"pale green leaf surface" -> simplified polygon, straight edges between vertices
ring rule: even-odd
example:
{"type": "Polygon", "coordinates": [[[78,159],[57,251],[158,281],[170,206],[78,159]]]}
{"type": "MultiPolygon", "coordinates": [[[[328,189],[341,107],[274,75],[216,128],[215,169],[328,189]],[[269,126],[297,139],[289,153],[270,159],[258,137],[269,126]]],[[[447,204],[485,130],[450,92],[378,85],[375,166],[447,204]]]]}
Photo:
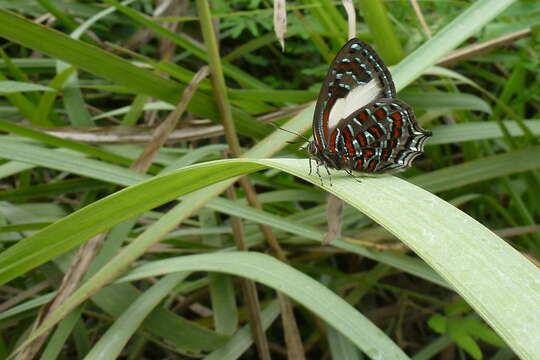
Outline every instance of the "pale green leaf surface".
{"type": "Polygon", "coordinates": [[[27,83],[18,81],[0,81],[0,94],[17,93],[21,92],[36,91],[56,91],[55,89],[43,85],[31,83],[27,83]]]}
{"type": "MultiPolygon", "coordinates": [[[[492,139],[502,139],[504,136],[499,124],[495,122],[473,122],[467,123],[439,126],[431,128],[433,135],[426,144],[426,146],[453,143],[459,143],[468,141],[492,139]]],[[[512,136],[524,136],[523,132],[517,123],[513,121],[503,121],[504,125],[512,136]]],[[[533,134],[540,136],[540,120],[525,120],[523,122],[533,134]]]]}
{"type": "Polygon", "coordinates": [[[373,359],[409,359],[406,355],[380,330],[344,300],[317,281],[268,255],[250,252],[231,252],[210,254],[185,256],[158,261],[144,265],[132,271],[119,281],[129,281],[179,271],[210,271],[223,272],[249,278],[272,287],[305,306],[338,330],[373,359]]]}
{"type": "Polygon", "coordinates": [[[84,360],[99,359],[114,359],[118,357],[122,349],[144,320],[150,313],[172,290],[176,285],[187,277],[190,274],[186,272],[167,275],[158,281],[150,288],[143,293],[115,320],[113,324],[100,338],[85,357],[84,360]]]}
{"type": "MultiPolygon", "coordinates": [[[[433,195],[403,180],[390,176],[374,178],[362,178],[362,183],[334,171],[332,187],[325,185],[326,190],[345,200],[383,226],[403,241],[450,283],[467,301],[506,341],[519,354],[528,359],[535,359],[533,349],[538,348],[540,340],[532,334],[540,333],[540,271],[520,254],[474,219],[433,195]]],[[[308,161],[280,159],[258,160],[239,159],[213,162],[191,166],[163,176],[156,177],[121,191],[76,212],[32,236],[0,255],[0,276],[4,281],[52,257],[50,252],[39,254],[41,243],[55,239],[62,239],[54,251],[60,253],[136,213],[140,213],[188,192],[226,178],[259,169],[263,166],[272,166],[301,177],[316,184],[320,181],[316,175],[308,175],[308,161]]]]}
{"type": "MultiPolygon", "coordinates": [[[[473,183],[480,180],[511,173],[518,170],[524,170],[540,166],[540,156],[529,156],[527,151],[522,150],[512,153],[500,155],[485,159],[459,165],[416,177],[412,181],[430,190],[438,191],[453,188],[457,186],[473,183]],[[438,172],[443,172],[445,176],[440,176],[438,172]]],[[[134,184],[147,177],[119,167],[89,159],[82,159],[78,156],[70,158],[68,153],[57,158],[56,151],[28,146],[22,152],[19,148],[7,149],[10,142],[4,142],[0,147],[10,151],[3,151],[6,155],[10,154],[30,162],[37,162],[58,169],[72,172],[123,185],[134,184]],[[87,161],[90,165],[81,169],[80,165],[86,165],[87,161]],[[65,156],[70,161],[63,161],[65,156]],[[102,164],[105,169],[100,169],[102,164]]],[[[322,232],[296,222],[291,222],[274,215],[256,211],[238,204],[227,205],[227,201],[223,199],[215,199],[210,202],[209,206],[229,214],[239,216],[272,226],[302,236],[310,238],[317,241],[321,240],[322,232]]],[[[448,286],[430,272],[426,272],[423,264],[392,254],[383,253],[363,248],[338,240],[333,245],[388,264],[405,271],[443,286],[448,286]]]]}
{"type": "Polygon", "coordinates": [[[490,114],[492,113],[490,105],[480,98],[471,94],[459,93],[435,92],[430,92],[412,93],[408,92],[400,94],[400,98],[415,108],[419,108],[429,110],[444,110],[448,111],[455,110],[462,110],[481,111],[490,114]]]}
{"type": "Polygon", "coordinates": [[[13,175],[26,170],[33,169],[34,165],[26,163],[15,161],[10,161],[0,165],[0,179],[2,179],[13,175]]]}
{"type": "Polygon", "coordinates": [[[495,155],[444,168],[439,170],[413,177],[410,181],[419,186],[428,189],[433,192],[439,192],[482,181],[511,174],[540,168],[540,147],[536,146],[518,150],[512,152],[495,155]]]}
{"type": "Polygon", "coordinates": [[[356,347],[355,347],[353,343],[339,332],[330,326],[327,326],[327,337],[331,355],[332,359],[351,360],[360,360],[361,358],[356,347]]]}
{"type": "MultiPolygon", "coordinates": [[[[215,198],[208,202],[207,207],[230,215],[237,216],[300,236],[309,239],[319,242],[322,242],[325,232],[313,226],[306,225],[301,222],[296,220],[283,218],[279,216],[222,198],[215,198]]],[[[370,249],[352,244],[341,239],[337,239],[332,242],[332,246],[390,265],[396,268],[445,287],[449,287],[449,285],[423,263],[409,256],[395,254],[387,252],[374,251],[370,249]]]]}

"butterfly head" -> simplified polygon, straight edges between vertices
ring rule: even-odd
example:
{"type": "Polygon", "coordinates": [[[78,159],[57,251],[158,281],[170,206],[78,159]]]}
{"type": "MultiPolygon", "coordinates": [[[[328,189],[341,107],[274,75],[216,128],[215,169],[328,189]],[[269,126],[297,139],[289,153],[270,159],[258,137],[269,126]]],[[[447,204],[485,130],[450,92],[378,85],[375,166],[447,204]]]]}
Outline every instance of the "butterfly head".
{"type": "Polygon", "coordinates": [[[312,159],[315,159],[318,164],[327,167],[338,169],[342,169],[342,165],[340,162],[340,158],[339,154],[329,151],[330,150],[320,148],[315,141],[310,141],[303,147],[301,149],[309,153],[312,159]]]}
{"type": "Polygon", "coordinates": [[[307,152],[315,158],[319,158],[320,156],[320,152],[318,147],[317,146],[315,141],[309,141],[306,145],[301,148],[303,150],[307,152]]]}

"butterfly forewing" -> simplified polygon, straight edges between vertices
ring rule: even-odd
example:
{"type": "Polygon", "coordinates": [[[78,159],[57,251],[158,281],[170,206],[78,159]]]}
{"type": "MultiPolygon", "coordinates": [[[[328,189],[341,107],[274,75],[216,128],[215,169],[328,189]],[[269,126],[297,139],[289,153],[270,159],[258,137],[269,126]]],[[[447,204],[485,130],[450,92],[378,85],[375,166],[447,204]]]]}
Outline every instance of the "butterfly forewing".
{"type": "Polygon", "coordinates": [[[378,98],[395,98],[395,90],[390,73],[373,49],[365,43],[358,39],[352,39],[338,52],[327,74],[317,102],[313,125],[315,140],[320,147],[324,148],[327,144],[328,136],[340,120],[345,118],[355,111],[378,98]]]}
{"type": "Polygon", "coordinates": [[[424,144],[431,132],[424,130],[417,124],[412,109],[405,103],[395,98],[396,94],[394,85],[389,71],[373,49],[359,39],[352,39],[338,52],[326,77],[317,102],[313,123],[314,137],[313,156],[326,166],[341,169],[345,169],[368,173],[379,173],[399,171],[408,168],[416,157],[422,153],[424,144]]]}

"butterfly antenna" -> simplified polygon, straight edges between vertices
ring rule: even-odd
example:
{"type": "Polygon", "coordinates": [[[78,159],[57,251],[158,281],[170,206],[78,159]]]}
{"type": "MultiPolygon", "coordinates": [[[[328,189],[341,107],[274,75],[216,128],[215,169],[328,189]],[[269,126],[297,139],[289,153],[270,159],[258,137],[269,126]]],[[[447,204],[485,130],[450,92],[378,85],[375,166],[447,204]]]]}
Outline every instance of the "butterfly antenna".
{"type": "Polygon", "coordinates": [[[307,141],[303,140],[298,140],[300,141],[285,141],[289,144],[295,144],[304,143],[307,141]]]}
{"type": "MultiPolygon", "coordinates": [[[[309,139],[303,135],[286,129],[279,126],[275,124],[270,122],[269,124],[270,124],[275,127],[281,130],[297,136],[300,137],[307,142],[309,142],[309,139]]],[[[296,142],[287,142],[293,144],[296,142]]]]}

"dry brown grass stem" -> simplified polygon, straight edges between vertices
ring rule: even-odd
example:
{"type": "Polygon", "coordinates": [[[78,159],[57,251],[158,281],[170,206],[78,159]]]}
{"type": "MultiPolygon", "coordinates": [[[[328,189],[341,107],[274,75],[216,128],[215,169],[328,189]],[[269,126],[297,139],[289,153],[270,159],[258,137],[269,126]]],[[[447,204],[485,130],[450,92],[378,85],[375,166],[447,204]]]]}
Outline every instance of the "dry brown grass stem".
{"type": "Polygon", "coordinates": [[[491,51],[496,48],[510,44],[522,38],[529,36],[532,32],[532,28],[527,28],[522,30],[516,31],[479,44],[475,44],[458,49],[452,52],[437,63],[440,66],[451,66],[470,59],[474,57],[491,51]]]}

